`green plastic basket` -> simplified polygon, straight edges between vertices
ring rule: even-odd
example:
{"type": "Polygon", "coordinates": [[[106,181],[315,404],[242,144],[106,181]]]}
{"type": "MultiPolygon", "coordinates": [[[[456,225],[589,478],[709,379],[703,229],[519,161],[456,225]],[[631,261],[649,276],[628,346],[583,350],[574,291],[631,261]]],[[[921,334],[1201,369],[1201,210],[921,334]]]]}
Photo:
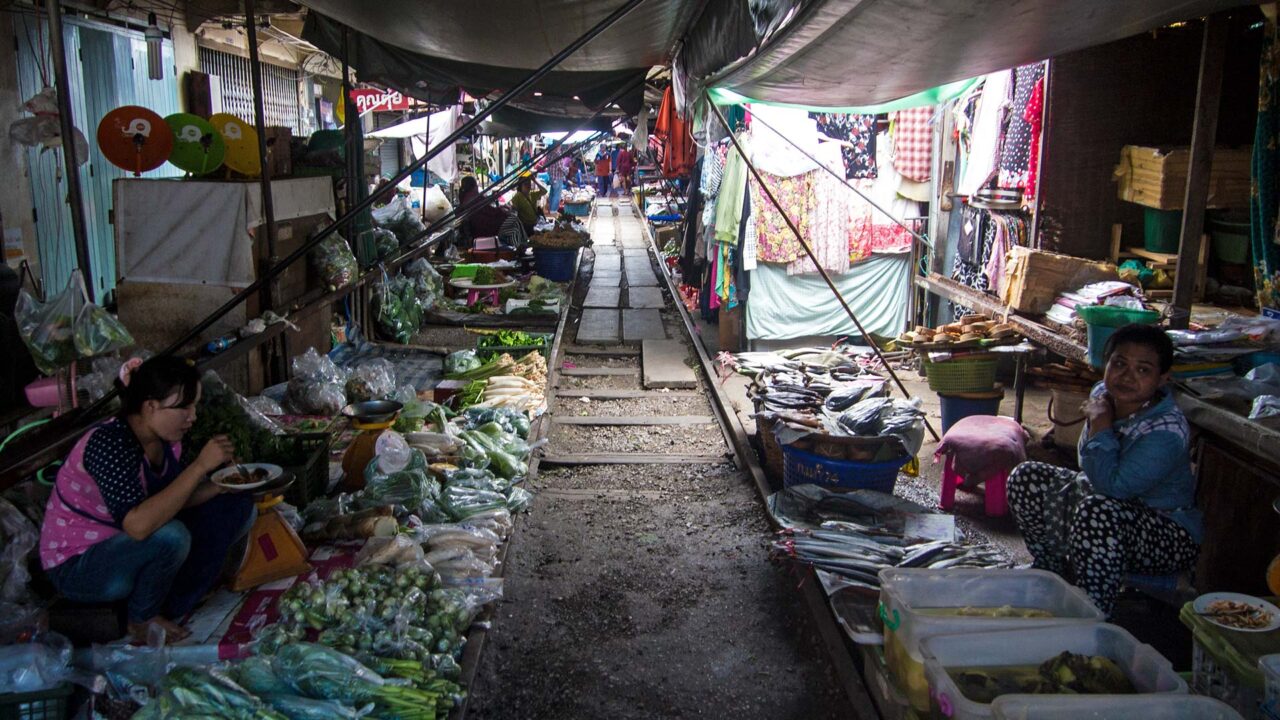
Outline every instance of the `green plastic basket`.
{"type": "Polygon", "coordinates": [[[922,361],[930,389],[938,393],[951,394],[991,391],[995,387],[998,358],[991,354],[973,354],[953,357],[949,360],[937,362],[922,361]]]}
{"type": "Polygon", "coordinates": [[[330,436],[327,432],[292,433],[282,437],[279,454],[273,460],[294,475],[295,481],[285,492],[285,501],[300,509],[326,493],[329,480],[329,458],[330,436]]]}
{"type": "Polygon", "coordinates": [[[75,687],[70,683],[64,682],[52,688],[33,692],[0,694],[0,720],[64,720],[69,714],[69,699],[75,687]]]}

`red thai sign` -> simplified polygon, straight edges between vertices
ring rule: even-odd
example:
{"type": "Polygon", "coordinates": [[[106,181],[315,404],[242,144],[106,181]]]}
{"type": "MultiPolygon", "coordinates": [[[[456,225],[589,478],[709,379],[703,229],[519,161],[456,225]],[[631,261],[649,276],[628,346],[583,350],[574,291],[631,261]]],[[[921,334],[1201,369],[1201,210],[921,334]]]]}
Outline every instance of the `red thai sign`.
{"type": "Polygon", "coordinates": [[[408,110],[420,104],[415,99],[408,97],[397,91],[364,88],[351,90],[351,96],[359,113],[363,114],[370,111],[395,111],[408,110]]]}

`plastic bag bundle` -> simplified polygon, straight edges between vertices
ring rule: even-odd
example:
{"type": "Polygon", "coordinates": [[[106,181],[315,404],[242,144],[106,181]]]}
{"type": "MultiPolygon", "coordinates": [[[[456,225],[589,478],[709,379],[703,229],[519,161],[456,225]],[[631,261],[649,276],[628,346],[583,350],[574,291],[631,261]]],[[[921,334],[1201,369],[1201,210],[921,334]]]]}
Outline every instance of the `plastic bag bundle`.
{"type": "Polygon", "coordinates": [[[66,675],[72,656],[72,645],[68,639],[56,633],[48,632],[35,637],[29,642],[0,646],[0,693],[17,693],[32,692],[49,688],[61,682],[66,675]]]}
{"type": "Polygon", "coordinates": [[[851,435],[865,437],[895,436],[899,438],[907,454],[914,456],[923,444],[924,428],[924,413],[920,408],[921,403],[918,398],[910,401],[886,398],[869,398],[858,403],[838,417],[837,425],[851,435]]]}
{"type": "Polygon", "coordinates": [[[397,195],[387,205],[373,210],[371,214],[376,225],[392,232],[398,239],[400,245],[404,245],[415,239],[425,231],[426,227],[404,196],[397,195]]]}
{"type": "Polygon", "coordinates": [[[263,459],[275,457],[279,450],[279,437],[284,434],[284,429],[273,419],[261,413],[236,392],[232,390],[213,372],[209,370],[201,379],[202,391],[195,421],[184,442],[184,454],[194,457],[212,437],[222,434],[228,435],[235,446],[237,457],[263,459]]]}
{"type": "Polygon", "coordinates": [[[425,189],[423,200],[423,214],[426,220],[433,223],[447,215],[452,209],[452,205],[439,186],[433,184],[425,189]]]}
{"type": "MultiPolygon", "coordinates": [[[[74,344],[77,352],[81,357],[92,357],[112,353],[135,344],[133,337],[119,320],[101,307],[86,301],[78,312],[73,329],[74,344]]],[[[84,292],[83,280],[78,271],[74,274],[78,280],[80,290],[84,292]]]]}
{"type": "Polygon", "coordinates": [[[78,358],[74,334],[75,321],[84,302],[84,296],[80,287],[76,287],[74,278],[65,289],[42,303],[24,290],[20,291],[15,311],[15,316],[20,336],[28,348],[36,367],[47,375],[52,375],[78,358]]]}
{"type": "Polygon", "coordinates": [[[397,253],[400,244],[398,238],[391,231],[384,228],[375,228],[372,232],[372,239],[375,250],[375,256],[379,261],[393,256],[397,253]]]}
{"type": "Polygon", "coordinates": [[[383,468],[380,456],[372,459],[364,472],[367,486],[357,494],[355,505],[359,508],[376,507],[386,505],[398,505],[411,510],[420,507],[423,503],[440,495],[440,484],[428,476],[426,459],[421,451],[410,448],[407,462],[398,469],[388,471],[383,468]]]}
{"type": "Polygon", "coordinates": [[[475,350],[467,349],[466,350],[456,351],[446,356],[444,363],[444,370],[446,375],[461,374],[480,367],[484,364],[478,357],[475,350]]]}
{"type": "Polygon", "coordinates": [[[0,498],[0,601],[19,603],[26,601],[30,594],[28,586],[30,579],[28,568],[28,559],[39,540],[39,532],[35,525],[12,504],[7,500],[0,498]]]}
{"type": "Polygon", "coordinates": [[[430,309],[439,303],[444,294],[444,280],[438,271],[424,258],[420,258],[405,265],[402,271],[405,277],[409,278],[414,284],[414,290],[424,311],[430,309]]]}
{"type": "Polygon", "coordinates": [[[418,295],[415,283],[404,275],[398,275],[394,277],[385,277],[375,285],[373,301],[377,328],[382,336],[407,345],[422,326],[425,307],[422,298],[418,295]]]}
{"type": "Polygon", "coordinates": [[[322,241],[311,251],[310,260],[318,274],[329,288],[334,289],[346,286],[355,280],[359,271],[358,263],[347,241],[339,235],[334,234],[322,241]]]}
{"type": "Polygon", "coordinates": [[[345,375],[328,356],[317,353],[314,348],[309,348],[306,353],[295,358],[291,365],[292,375],[286,389],[285,403],[295,412],[302,414],[336,415],[346,404],[345,375]]]}
{"type": "Polygon", "coordinates": [[[352,403],[364,401],[384,399],[395,393],[395,368],[387,359],[375,358],[364,362],[354,368],[345,382],[345,389],[347,401],[352,403]]]}

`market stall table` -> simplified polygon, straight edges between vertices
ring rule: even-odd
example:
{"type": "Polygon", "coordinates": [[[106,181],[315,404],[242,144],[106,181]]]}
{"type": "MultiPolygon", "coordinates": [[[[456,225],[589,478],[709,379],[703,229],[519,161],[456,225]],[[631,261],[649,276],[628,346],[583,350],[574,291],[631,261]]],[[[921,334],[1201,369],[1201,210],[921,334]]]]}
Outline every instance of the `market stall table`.
{"type": "Polygon", "coordinates": [[[472,283],[471,278],[460,278],[449,281],[450,285],[457,288],[466,290],[468,294],[466,302],[468,306],[474,305],[482,298],[486,299],[492,304],[496,306],[501,304],[500,290],[516,285],[515,281],[511,280],[501,283],[477,285],[472,283]]]}

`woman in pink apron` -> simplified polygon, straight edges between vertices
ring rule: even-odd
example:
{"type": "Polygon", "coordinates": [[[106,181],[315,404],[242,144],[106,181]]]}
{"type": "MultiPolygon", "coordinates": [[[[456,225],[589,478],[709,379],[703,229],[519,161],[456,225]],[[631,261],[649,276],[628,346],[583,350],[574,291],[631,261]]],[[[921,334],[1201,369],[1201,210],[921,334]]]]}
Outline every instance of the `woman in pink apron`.
{"type": "Polygon", "coordinates": [[[119,415],[93,427],[77,442],[58,476],[46,509],[39,546],[42,565],[58,592],[73,602],[93,603],[126,600],[130,633],[144,639],[151,624],[161,626],[172,641],[189,634],[178,624],[213,586],[233,544],[246,535],[255,515],[251,496],[229,493],[207,480],[209,474],[233,460],[233,446],[225,435],[212,438],[189,465],[181,462],[181,440],[193,423],[201,390],[197,370],[185,360],[159,356],[142,363],[131,361],[122,369],[119,385],[122,407],[119,415]]]}

